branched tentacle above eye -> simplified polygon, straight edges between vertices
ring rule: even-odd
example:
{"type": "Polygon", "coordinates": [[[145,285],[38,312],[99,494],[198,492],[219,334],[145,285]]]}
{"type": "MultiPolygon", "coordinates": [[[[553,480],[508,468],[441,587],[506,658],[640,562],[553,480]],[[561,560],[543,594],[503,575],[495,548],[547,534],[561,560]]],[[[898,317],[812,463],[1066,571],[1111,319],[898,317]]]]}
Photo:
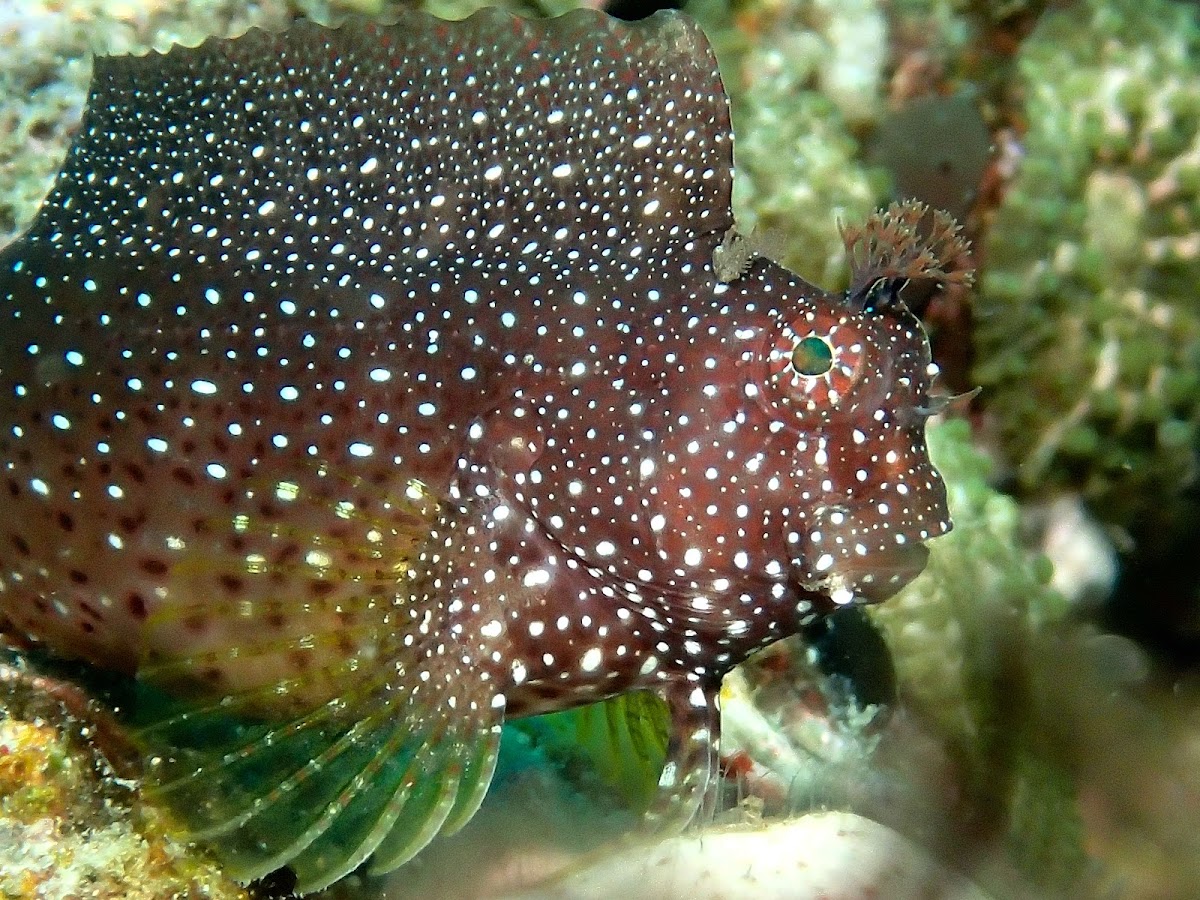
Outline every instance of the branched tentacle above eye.
{"type": "Polygon", "coordinates": [[[846,292],[846,302],[850,308],[866,313],[870,313],[904,308],[901,293],[910,279],[900,276],[895,277],[881,277],[856,290],[852,288],[846,292]]]}
{"type": "Polygon", "coordinates": [[[970,242],[963,236],[961,226],[945,212],[933,210],[919,201],[911,200],[903,203],[893,204],[885,211],[875,213],[861,226],[841,225],[841,234],[851,266],[851,282],[847,294],[849,298],[869,298],[879,282],[892,282],[896,293],[906,280],[922,278],[932,279],[944,284],[970,284],[975,276],[970,254],[970,242]]]}

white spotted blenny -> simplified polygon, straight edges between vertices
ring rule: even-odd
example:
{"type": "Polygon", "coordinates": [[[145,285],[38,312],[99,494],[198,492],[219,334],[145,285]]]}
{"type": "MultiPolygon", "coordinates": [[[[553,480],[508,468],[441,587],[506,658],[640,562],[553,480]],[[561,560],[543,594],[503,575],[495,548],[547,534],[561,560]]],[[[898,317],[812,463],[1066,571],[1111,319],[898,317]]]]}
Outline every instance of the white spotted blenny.
{"type": "MultiPolygon", "coordinates": [[[[375,870],[394,868],[471,817],[489,785],[503,721],[647,689],[666,699],[674,728],[661,785],[686,819],[715,783],[719,681],[741,659],[841,604],[887,598],[924,566],[926,540],[949,530],[943,486],[923,442],[934,370],[924,329],[898,297],[904,274],[886,250],[898,213],[858,232],[854,286],[827,293],[761,257],[713,267],[731,227],[732,140],[726,95],[705,36],[686,18],[668,12],[631,26],[586,11],[535,24],[490,11],[453,24],[406,11],[394,25],[296,26],[144,57],[98,59],[84,124],[54,189],[28,234],[0,253],[0,451],[6,515],[0,525],[0,619],[6,632],[60,655],[137,676],[136,731],[155,791],[244,879],[290,864],[304,892],[329,884],[371,857],[375,870]]],[[[938,274],[927,254],[912,254],[910,269],[938,274]]]]}

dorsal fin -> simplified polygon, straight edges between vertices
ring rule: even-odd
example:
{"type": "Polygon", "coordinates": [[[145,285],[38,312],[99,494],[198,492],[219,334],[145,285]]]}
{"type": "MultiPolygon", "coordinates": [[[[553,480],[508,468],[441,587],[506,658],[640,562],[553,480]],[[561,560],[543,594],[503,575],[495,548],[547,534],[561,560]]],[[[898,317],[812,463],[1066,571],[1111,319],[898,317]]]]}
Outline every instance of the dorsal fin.
{"type": "Polygon", "coordinates": [[[639,245],[648,260],[666,243],[730,229],[731,136],[726,100],[714,58],[699,27],[683,17],[663,13],[631,26],[583,10],[538,23],[488,9],[460,22],[443,22],[417,11],[401,10],[394,25],[351,23],[329,30],[304,21],[279,34],[253,29],[244,36],[142,57],[99,57],[84,122],[59,179],[30,233],[34,239],[49,240],[69,252],[221,260],[229,270],[271,269],[320,280],[324,258],[340,263],[378,243],[377,262],[419,263],[421,246],[478,254],[488,246],[521,248],[523,233],[541,232],[546,212],[572,224],[571,244],[578,248],[592,238],[614,248],[639,245]],[[591,157],[612,176],[596,178],[596,165],[571,164],[591,157]],[[305,251],[304,266],[287,265],[297,246],[305,251]],[[621,187],[637,184],[636,196],[621,187]]]}

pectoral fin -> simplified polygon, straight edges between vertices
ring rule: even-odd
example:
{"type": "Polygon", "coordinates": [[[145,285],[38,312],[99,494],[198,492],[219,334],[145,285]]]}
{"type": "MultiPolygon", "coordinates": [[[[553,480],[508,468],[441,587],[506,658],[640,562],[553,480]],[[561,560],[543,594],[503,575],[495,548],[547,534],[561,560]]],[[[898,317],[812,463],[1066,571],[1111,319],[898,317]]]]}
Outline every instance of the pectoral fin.
{"type": "MultiPolygon", "coordinates": [[[[481,625],[500,617],[499,599],[476,595],[463,604],[447,539],[465,513],[454,509],[429,522],[425,544],[415,545],[401,565],[383,569],[370,559],[341,554],[332,601],[316,602],[273,597],[246,572],[240,577],[250,580],[237,603],[213,603],[204,608],[209,630],[227,639],[146,663],[139,672],[140,685],[132,711],[135,737],[149,761],[148,795],[167,804],[188,836],[209,844],[234,877],[250,881],[286,864],[295,871],[300,892],[321,890],[374,856],[373,870],[389,870],[410,858],[441,831],[460,827],[477,809],[493,773],[506,699],[490,676],[488,662],[502,650],[503,635],[481,625]],[[202,676],[209,668],[233,675],[237,690],[217,691],[202,676]],[[286,629],[264,627],[275,606],[288,611],[286,629]],[[309,659],[309,665],[277,665],[291,658],[309,659]]],[[[165,627],[175,628],[178,607],[165,627]]]]}
{"type": "Polygon", "coordinates": [[[670,712],[671,730],[664,763],[658,779],[659,793],[647,814],[647,821],[650,826],[669,831],[681,830],[694,821],[711,817],[716,810],[720,785],[718,753],[720,728],[719,687],[684,681],[670,684],[666,689],[665,698],[670,712]]]}
{"type": "Polygon", "coordinates": [[[659,776],[666,758],[670,720],[669,710],[661,697],[650,691],[638,691],[584,706],[520,721],[515,726],[526,733],[553,758],[583,761],[605,789],[615,791],[622,803],[637,812],[644,812],[657,797],[659,776]]]}

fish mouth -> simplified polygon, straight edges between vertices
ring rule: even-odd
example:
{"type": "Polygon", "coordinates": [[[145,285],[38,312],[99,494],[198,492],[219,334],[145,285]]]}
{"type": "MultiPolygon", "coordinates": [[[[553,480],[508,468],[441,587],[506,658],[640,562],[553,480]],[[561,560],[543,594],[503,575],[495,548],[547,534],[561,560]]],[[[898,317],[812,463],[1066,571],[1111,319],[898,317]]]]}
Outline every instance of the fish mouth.
{"type": "Polygon", "coordinates": [[[885,601],[901,591],[925,569],[929,556],[929,548],[921,543],[913,543],[846,559],[835,565],[831,578],[839,582],[840,590],[830,594],[834,601],[876,603],[885,601]],[[846,597],[844,592],[849,592],[850,596],[846,597]]]}
{"type": "Polygon", "coordinates": [[[797,534],[789,549],[794,575],[803,586],[829,596],[837,606],[854,602],[877,603],[892,597],[913,581],[925,568],[929,558],[927,540],[945,532],[941,527],[934,533],[927,529],[904,530],[882,526],[876,517],[857,514],[843,506],[819,508],[810,519],[808,530],[797,534]]]}

